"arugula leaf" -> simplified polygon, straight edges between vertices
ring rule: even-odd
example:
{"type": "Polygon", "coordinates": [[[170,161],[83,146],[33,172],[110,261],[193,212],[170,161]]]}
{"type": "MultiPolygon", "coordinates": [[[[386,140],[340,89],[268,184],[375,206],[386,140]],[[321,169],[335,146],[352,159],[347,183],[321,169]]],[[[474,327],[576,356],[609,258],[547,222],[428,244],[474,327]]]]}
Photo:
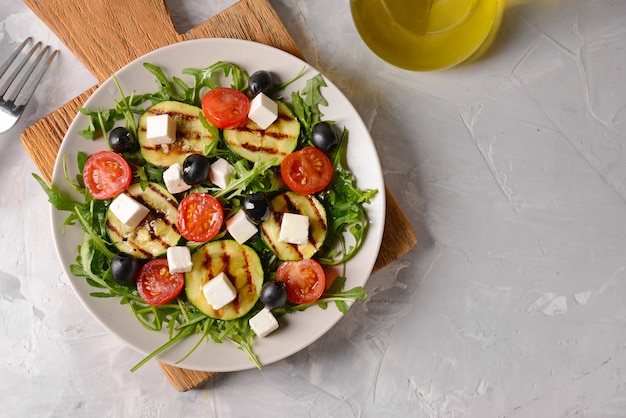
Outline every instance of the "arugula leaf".
{"type": "Polygon", "coordinates": [[[295,76],[288,80],[284,82],[277,84],[275,84],[272,88],[270,92],[270,96],[274,96],[277,93],[283,90],[291,84],[297,80],[305,73],[307,67],[303,67],[295,76]]]}
{"type": "Polygon", "coordinates": [[[312,128],[321,121],[323,115],[319,108],[321,106],[328,106],[328,103],[321,92],[321,88],[327,86],[322,74],[318,74],[307,81],[301,95],[299,92],[293,92],[291,96],[292,102],[291,107],[301,124],[302,136],[301,142],[307,142],[311,135],[312,128]]]}
{"type": "Polygon", "coordinates": [[[254,190],[257,191],[269,192],[277,190],[280,184],[273,171],[268,169],[275,165],[275,159],[271,159],[266,161],[257,160],[253,167],[249,169],[249,161],[242,159],[234,163],[233,167],[235,168],[236,178],[230,181],[227,187],[223,189],[216,188],[211,190],[216,198],[223,197],[229,199],[240,196],[254,184],[254,190]]]}
{"type": "Polygon", "coordinates": [[[231,76],[231,87],[238,90],[246,91],[249,77],[246,71],[242,70],[239,66],[228,62],[218,61],[212,65],[203,69],[189,68],[182,69],[182,74],[193,75],[195,82],[189,100],[200,108],[201,104],[200,89],[205,88],[214,89],[221,86],[219,78],[220,73],[227,77],[231,76]]]}
{"type": "Polygon", "coordinates": [[[81,205],[74,201],[63,196],[59,190],[54,186],[49,187],[45,181],[38,175],[32,172],[32,175],[40,185],[48,197],[48,200],[56,210],[67,211],[73,212],[76,206],[81,205]]]}
{"type": "Polygon", "coordinates": [[[320,263],[327,265],[335,265],[344,263],[357,253],[365,238],[369,222],[367,214],[363,205],[370,203],[370,199],[376,194],[378,190],[362,190],[357,187],[353,174],[347,168],[346,157],[348,138],[348,130],[344,129],[337,148],[331,157],[334,173],[328,190],[321,195],[322,201],[330,216],[327,217],[329,225],[323,251],[317,258],[320,263]],[[345,233],[351,234],[355,243],[348,244],[345,233]]]}
{"type": "Polygon", "coordinates": [[[347,315],[348,309],[348,304],[354,302],[359,299],[366,299],[367,295],[364,289],[359,286],[346,290],[342,290],[345,284],[346,277],[340,276],[335,278],[332,284],[322,295],[317,301],[307,304],[301,304],[299,305],[288,303],[282,307],[274,310],[275,315],[282,315],[305,310],[313,306],[318,306],[323,309],[326,309],[328,303],[334,302],[340,312],[347,315]]]}
{"type": "Polygon", "coordinates": [[[80,106],[78,108],[79,112],[89,117],[90,122],[87,128],[77,133],[86,139],[94,140],[100,132],[100,134],[111,130],[116,122],[124,118],[124,115],[116,109],[111,109],[103,111],[93,111],[80,106]]]}
{"type": "Polygon", "coordinates": [[[160,86],[158,92],[161,96],[163,100],[177,100],[179,97],[176,91],[172,82],[168,78],[160,67],[150,63],[144,63],[143,65],[150,73],[154,75],[157,83],[160,86]]]}

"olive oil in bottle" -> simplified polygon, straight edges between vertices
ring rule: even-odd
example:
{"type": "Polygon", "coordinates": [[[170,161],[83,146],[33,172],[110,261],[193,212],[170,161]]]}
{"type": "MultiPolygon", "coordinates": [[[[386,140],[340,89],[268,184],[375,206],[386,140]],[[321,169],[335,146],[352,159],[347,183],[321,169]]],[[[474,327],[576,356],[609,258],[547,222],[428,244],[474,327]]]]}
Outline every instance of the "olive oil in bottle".
{"type": "Polygon", "coordinates": [[[363,40],[373,52],[391,64],[405,69],[417,71],[429,71],[449,68],[466,60],[491,41],[500,24],[504,0],[351,0],[351,11],[357,29],[363,40]]]}

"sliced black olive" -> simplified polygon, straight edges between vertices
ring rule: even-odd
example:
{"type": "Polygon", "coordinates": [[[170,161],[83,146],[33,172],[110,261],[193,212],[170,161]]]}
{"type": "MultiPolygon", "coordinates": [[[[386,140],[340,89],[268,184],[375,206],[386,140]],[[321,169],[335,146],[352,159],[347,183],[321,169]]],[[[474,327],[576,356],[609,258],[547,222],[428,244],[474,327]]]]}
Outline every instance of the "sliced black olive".
{"type": "Polygon", "coordinates": [[[190,185],[196,185],[205,181],[209,175],[210,165],[209,159],[203,155],[199,154],[192,154],[184,159],[182,176],[184,182],[190,185]]]}
{"type": "Polygon", "coordinates": [[[331,153],[337,146],[339,141],[335,130],[332,125],[326,122],[321,122],[313,127],[311,136],[311,140],[314,146],[322,151],[326,153],[331,153]]]}
{"type": "Polygon", "coordinates": [[[139,260],[131,255],[123,252],[120,252],[114,256],[111,262],[111,272],[114,280],[119,284],[127,286],[134,284],[141,265],[139,260]]]}
{"type": "Polygon", "coordinates": [[[108,138],[111,149],[116,152],[121,153],[130,151],[134,149],[136,144],[134,134],[130,131],[124,127],[115,127],[109,134],[108,138]]]}
{"type": "Polygon", "coordinates": [[[279,281],[271,281],[264,284],[261,290],[260,295],[260,299],[267,309],[274,309],[278,308],[282,306],[286,303],[287,299],[287,292],[286,287],[284,283],[279,281]]]}
{"type": "Polygon", "coordinates": [[[256,72],[251,75],[248,81],[249,90],[252,97],[256,97],[259,93],[263,93],[269,96],[270,93],[273,87],[273,80],[271,74],[267,71],[261,70],[256,72]]]}
{"type": "Polygon", "coordinates": [[[269,202],[266,196],[260,192],[249,193],[243,200],[243,209],[249,221],[255,224],[259,224],[269,218],[271,211],[269,202]]]}

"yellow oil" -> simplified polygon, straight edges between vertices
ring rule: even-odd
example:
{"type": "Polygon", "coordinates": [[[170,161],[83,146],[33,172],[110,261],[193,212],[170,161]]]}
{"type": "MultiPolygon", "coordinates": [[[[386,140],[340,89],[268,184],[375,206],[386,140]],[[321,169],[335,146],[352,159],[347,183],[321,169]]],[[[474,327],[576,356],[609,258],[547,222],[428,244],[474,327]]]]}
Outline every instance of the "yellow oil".
{"type": "Polygon", "coordinates": [[[351,0],[351,11],[357,29],[362,38],[371,50],[383,59],[396,66],[413,71],[429,71],[449,68],[466,60],[489,43],[499,26],[501,18],[504,0],[351,0]]]}

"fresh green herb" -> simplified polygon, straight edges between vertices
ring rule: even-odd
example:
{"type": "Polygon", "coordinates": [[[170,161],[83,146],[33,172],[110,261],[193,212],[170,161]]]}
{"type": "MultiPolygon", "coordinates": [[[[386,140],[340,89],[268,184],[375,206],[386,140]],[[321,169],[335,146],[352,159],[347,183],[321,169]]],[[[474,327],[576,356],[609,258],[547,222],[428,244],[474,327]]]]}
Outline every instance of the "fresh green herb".
{"type": "Polygon", "coordinates": [[[305,310],[313,306],[318,306],[322,309],[326,309],[328,303],[334,302],[340,312],[347,315],[348,309],[348,304],[355,302],[358,299],[366,299],[367,296],[365,290],[359,286],[347,290],[343,290],[345,284],[346,278],[345,276],[340,276],[335,278],[331,285],[322,295],[318,300],[309,304],[301,304],[299,305],[288,303],[284,306],[275,310],[274,313],[281,315],[305,310]]]}
{"type": "Polygon", "coordinates": [[[196,106],[200,106],[201,102],[200,89],[205,88],[214,89],[220,86],[220,81],[219,79],[220,73],[227,77],[231,76],[231,87],[238,90],[246,90],[249,77],[248,73],[243,70],[238,66],[231,63],[219,61],[212,65],[203,69],[186,68],[182,70],[183,74],[193,75],[195,82],[192,91],[193,93],[190,98],[190,102],[195,103],[196,106]]]}
{"type": "Polygon", "coordinates": [[[292,92],[291,97],[291,107],[301,124],[301,134],[300,143],[305,144],[310,138],[313,127],[322,120],[323,115],[318,106],[329,106],[320,89],[327,86],[322,74],[318,74],[307,81],[301,93],[297,92],[292,92]]]}
{"type": "Polygon", "coordinates": [[[214,197],[230,199],[246,195],[246,191],[258,191],[266,193],[277,191],[281,185],[274,171],[269,169],[275,165],[275,160],[271,159],[266,161],[257,161],[252,168],[249,168],[249,162],[244,159],[240,159],[233,164],[236,174],[236,178],[231,181],[226,188],[222,189],[216,188],[212,189],[214,197]]]}
{"type": "Polygon", "coordinates": [[[61,194],[59,190],[55,187],[49,187],[46,183],[40,176],[36,174],[32,174],[33,176],[44,190],[48,197],[49,203],[56,209],[62,211],[69,211],[73,212],[75,207],[79,205],[79,204],[67,198],[61,194]]]}
{"type": "Polygon", "coordinates": [[[324,250],[317,258],[320,263],[327,265],[343,264],[356,254],[365,238],[369,222],[367,214],[364,208],[364,204],[368,204],[378,191],[372,189],[362,190],[357,187],[353,174],[347,168],[346,158],[348,131],[344,129],[338,146],[334,152],[331,159],[334,171],[330,186],[320,197],[329,214],[328,219],[329,226],[324,250]],[[350,243],[346,241],[346,232],[353,236],[354,242],[350,243]]]}
{"type": "Polygon", "coordinates": [[[288,80],[284,82],[274,85],[271,90],[270,95],[273,96],[282,91],[286,88],[291,84],[297,80],[305,73],[307,67],[303,67],[295,76],[288,80]]]}

